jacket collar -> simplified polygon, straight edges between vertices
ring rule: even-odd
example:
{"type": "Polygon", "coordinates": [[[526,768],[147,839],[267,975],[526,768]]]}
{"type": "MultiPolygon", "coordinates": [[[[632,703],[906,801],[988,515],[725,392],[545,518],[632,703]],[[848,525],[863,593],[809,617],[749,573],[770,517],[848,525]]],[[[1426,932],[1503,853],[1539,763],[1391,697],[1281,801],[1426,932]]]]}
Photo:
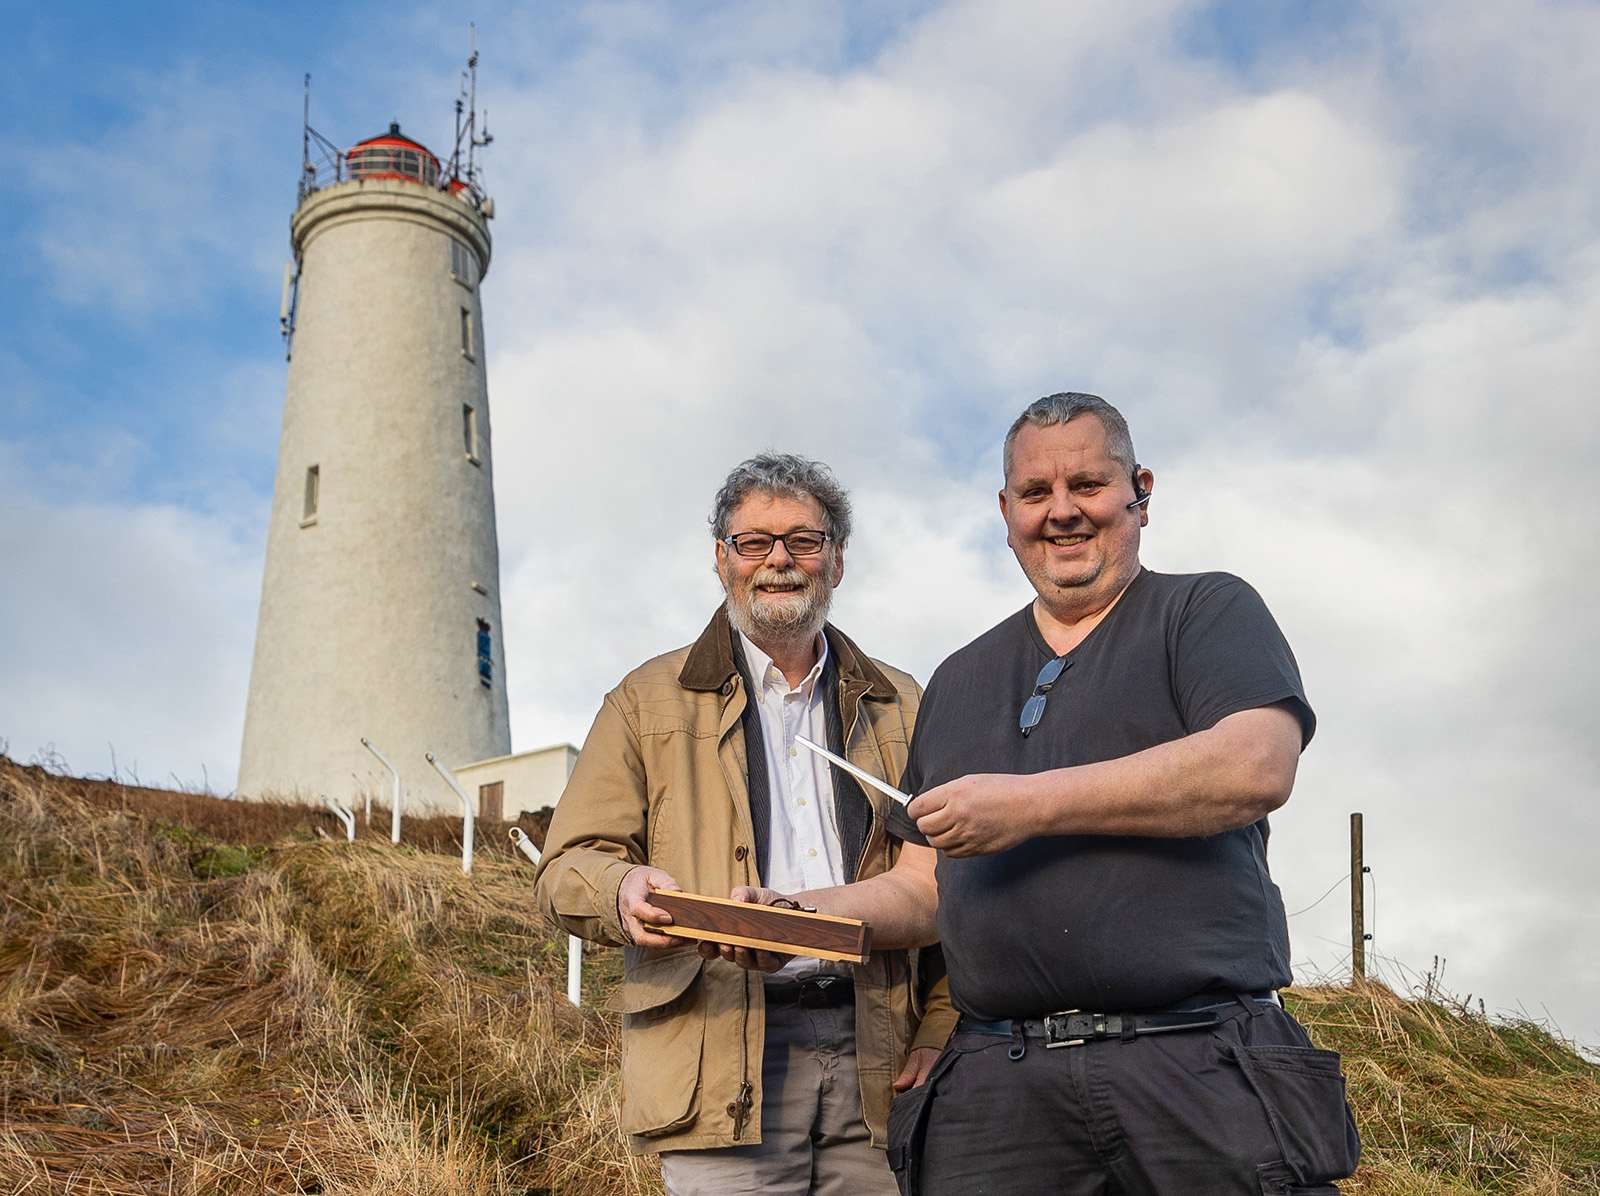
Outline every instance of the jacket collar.
{"type": "MultiPolygon", "coordinates": [[[[724,604],[718,607],[710,622],[691,648],[678,679],[683,688],[699,691],[721,691],[737,674],[732,645],[732,630],[724,604]]],[[[842,632],[830,624],[824,627],[830,650],[837,662],[842,688],[851,688],[850,682],[865,683],[863,697],[894,699],[898,692],[885,674],[842,632]]]]}

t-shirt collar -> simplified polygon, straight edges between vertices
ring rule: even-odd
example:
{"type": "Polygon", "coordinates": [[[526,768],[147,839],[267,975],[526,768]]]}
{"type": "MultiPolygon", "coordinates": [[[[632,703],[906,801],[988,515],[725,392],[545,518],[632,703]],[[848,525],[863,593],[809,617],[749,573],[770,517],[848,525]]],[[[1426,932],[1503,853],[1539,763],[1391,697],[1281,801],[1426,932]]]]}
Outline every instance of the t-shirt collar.
{"type": "MultiPolygon", "coordinates": [[[[1129,593],[1149,571],[1143,564],[1114,601],[1112,607],[1095,627],[1075,646],[1063,655],[1074,657],[1083,652],[1087,647],[1105,637],[1101,635],[1102,629],[1114,619],[1129,593]]],[[[1031,639],[1045,659],[1052,659],[1058,655],[1045,638],[1039,626],[1033,600],[1024,607],[1025,625],[1031,639]]]]}

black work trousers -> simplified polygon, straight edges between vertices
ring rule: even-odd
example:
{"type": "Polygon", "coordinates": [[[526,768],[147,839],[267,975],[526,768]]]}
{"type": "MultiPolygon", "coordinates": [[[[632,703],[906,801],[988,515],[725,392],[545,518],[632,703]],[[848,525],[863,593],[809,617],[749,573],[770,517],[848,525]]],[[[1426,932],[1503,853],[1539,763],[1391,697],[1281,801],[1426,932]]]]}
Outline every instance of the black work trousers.
{"type": "Polygon", "coordinates": [[[1252,1001],[1225,1009],[1216,1027],[1048,1049],[1041,1038],[1015,1039],[957,1029],[931,1080],[919,1168],[921,1196],[1324,1196],[1338,1191],[1331,1181],[1353,1173],[1359,1150],[1335,1053],[1313,1049],[1300,1025],[1279,1007],[1252,1001]]]}

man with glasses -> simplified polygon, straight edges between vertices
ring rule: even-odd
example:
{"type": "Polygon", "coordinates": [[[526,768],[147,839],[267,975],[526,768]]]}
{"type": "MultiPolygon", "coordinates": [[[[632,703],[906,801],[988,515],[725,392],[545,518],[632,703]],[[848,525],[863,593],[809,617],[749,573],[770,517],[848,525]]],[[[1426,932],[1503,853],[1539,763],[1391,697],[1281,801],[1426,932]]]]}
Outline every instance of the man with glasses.
{"type": "Polygon", "coordinates": [[[893,784],[904,764],[920,691],[909,675],[872,660],[826,620],[852,526],[849,500],[826,466],[790,455],[765,453],[735,468],[717,496],[712,516],[715,561],[726,599],[696,643],[645,663],[607,696],[552,820],[535,886],[545,914],[587,940],[625,945],[625,977],[609,1006],[623,1014],[622,1122],[636,1153],[659,1152],[667,1191],[675,1196],[892,1195],[897,1186],[885,1158],[887,1112],[894,1091],[909,1088],[925,1075],[954,1025],[937,953],[906,950],[932,943],[933,851],[886,834],[887,799],[796,744],[807,737],[893,784]],[[653,891],[679,889],[721,898],[762,885],[782,890],[824,889],[850,882],[879,908],[871,960],[860,967],[706,947],[670,935],[670,915],[650,902],[653,891]]]}
{"type": "MultiPolygon", "coordinates": [[[[891,1156],[926,1196],[980,1193],[1157,1196],[1336,1192],[1331,1181],[1353,1172],[1358,1148],[1335,1053],[1315,1050],[1275,993],[1291,981],[1285,912],[1266,865],[1267,815],[1286,801],[1314,722],[1291,650],[1255,590],[1229,574],[1162,575],[1142,568],[1138,553],[1154,477],[1137,463],[1124,418],[1099,397],[1068,392],[1039,400],[1024,411],[1006,437],[1000,505],[1012,550],[1037,595],[1029,605],[945,661],[928,684],[902,788],[918,795],[907,811],[938,856],[938,923],[960,1025],[926,1084],[897,1108],[891,1156]]],[[[833,901],[831,908],[871,916],[871,900],[833,901]]]]}

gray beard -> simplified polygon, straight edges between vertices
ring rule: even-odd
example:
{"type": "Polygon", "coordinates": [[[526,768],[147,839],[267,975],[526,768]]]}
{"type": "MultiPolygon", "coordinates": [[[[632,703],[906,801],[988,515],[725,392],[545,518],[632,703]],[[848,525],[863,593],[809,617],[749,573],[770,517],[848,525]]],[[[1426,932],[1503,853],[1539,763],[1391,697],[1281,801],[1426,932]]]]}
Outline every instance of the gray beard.
{"type": "Polygon", "coordinates": [[[778,610],[764,600],[755,587],[761,583],[779,579],[788,580],[792,575],[763,576],[758,574],[743,593],[726,592],[726,607],[731,626],[759,645],[765,641],[792,641],[812,639],[824,627],[831,608],[832,588],[819,579],[810,579],[805,592],[805,601],[778,610]]]}

